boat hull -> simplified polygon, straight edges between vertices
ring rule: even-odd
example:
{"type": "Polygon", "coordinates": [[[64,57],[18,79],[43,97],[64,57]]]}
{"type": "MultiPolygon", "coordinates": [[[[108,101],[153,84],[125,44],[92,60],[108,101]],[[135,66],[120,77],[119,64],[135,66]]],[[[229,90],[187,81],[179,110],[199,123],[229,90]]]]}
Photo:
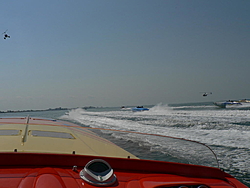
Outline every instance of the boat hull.
{"type": "MultiPolygon", "coordinates": [[[[103,160],[111,167],[116,179],[112,185],[106,185],[106,187],[129,188],[158,188],[186,186],[189,188],[197,188],[202,185],[208,188],[233,188],[248,188],[231,176],[217,168],[198,165],[171,162],[140,159],[129,152],[119,147],[113,143],[97,135],[98,129],[93,128],[89,131],[87,127],[82,127],[73,123],[56,120],[26,117],[28,118],[0,118],[0,187],[17,188],[49,188],[47,187],[60,188],[70,187],[73,188],[90,188],[103,186],[104,179],[97,176],[99,180],[99,184],[93,184],[81,178],[82,172],[90,162],[97,160],[103,160]]],[[[95,172],[100,172],[99,166],[95,172]]],[[[108,131],[105,129],[99,129],[102,131],[108,131]]],[[[146,137],[151,136],[147,133],[146,137]]],[[[103,168],[103,162],[100,167],[103,168]]],[[[94,165],[99,165],[99,162],[94,165]]],[[[130,134],[132,132],[125,132],[130,134]]]]}
{"type": "Polygon", "coordinates": [[[137,108],[132,108],[132,111],[135,112],[145,111],[149,111],[149,109],[147,108],[141,108],[135,107],[137,108]]]}

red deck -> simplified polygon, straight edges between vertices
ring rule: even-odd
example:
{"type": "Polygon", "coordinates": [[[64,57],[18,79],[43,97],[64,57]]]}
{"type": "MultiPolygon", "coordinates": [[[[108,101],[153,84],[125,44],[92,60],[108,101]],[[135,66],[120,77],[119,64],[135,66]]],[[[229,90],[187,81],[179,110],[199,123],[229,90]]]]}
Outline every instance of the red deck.
{"type": "MultiPolygon", "coordinates": [[[[85,182],[80,178],[79,173],[86,164],[88,162],[96,157],[89,156],[69,155],[47,154],[14,153],[2,153],[0,156],[0,187],[17,188],[30,188],[34,187],[39,188],[46,188],[51,187],[55,188],[76,187],[88,188],[95,187],[85,182]],[[73,172],[73,166],[77,166],[77,170],[73,172]]],[[[152,161],[133,159],[123,159],[99,157],[109,163],[113,169],[118,181],[111,187],[142,188],[151,188],[153,187],[162,188],[174,186],[189,185],[206,185],[212,188],[222,188],[231,187],[248,188],[229,175],[215,168],[192,165],[156,161],[152,161]]]]}

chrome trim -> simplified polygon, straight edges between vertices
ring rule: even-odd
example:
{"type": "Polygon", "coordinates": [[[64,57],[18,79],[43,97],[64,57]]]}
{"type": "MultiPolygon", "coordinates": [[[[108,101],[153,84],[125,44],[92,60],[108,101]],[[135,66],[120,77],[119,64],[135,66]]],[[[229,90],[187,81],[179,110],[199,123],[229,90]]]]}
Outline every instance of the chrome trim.
{"type": "Polygon", "coordinates": [[[105,161],[101,159],[94,159],[86,164],[84,168],[80,172],[80,177],[85,181],[93,185],[98,186],[109,186],[115,183],[116,181],[116,177],[114,173],[113,174],[113,170],[109,164],[105,161]]]}

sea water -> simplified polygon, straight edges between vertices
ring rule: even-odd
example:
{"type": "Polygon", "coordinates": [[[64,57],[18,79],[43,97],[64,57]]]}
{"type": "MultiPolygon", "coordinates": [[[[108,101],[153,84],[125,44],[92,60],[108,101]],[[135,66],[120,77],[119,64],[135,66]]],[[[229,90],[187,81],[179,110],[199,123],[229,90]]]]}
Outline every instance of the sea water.
{"type": "Polygon", "coordinates": [[[7,113],[0,114],[0,116],[24,116],[29,115],[35,117],[43,117],[59,119],[64,119],[76,122],[81,125],[96,128],[102,128],[141,132],[144,133],[157,134],[187,139],[197,141],[208,145],[217,155],[221,168],[245,184],[250,186],[250,108],[236,108],[224,109],[214,106],[212,102],[209,103],[171,104],[173,105],[162,104],[147,106],[150,110],[142,112],[132,112],[129,107],[124,110],[119,107],[93,108],[87,109],[79,108],[65,111],[64,110],[33,112],[7,113]]]}

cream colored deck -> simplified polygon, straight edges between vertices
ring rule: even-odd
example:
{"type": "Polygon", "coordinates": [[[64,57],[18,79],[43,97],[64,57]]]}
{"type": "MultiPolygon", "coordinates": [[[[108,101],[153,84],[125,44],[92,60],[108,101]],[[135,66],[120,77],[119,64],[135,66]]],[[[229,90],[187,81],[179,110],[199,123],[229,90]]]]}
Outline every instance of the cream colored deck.
{"type": "Polygon", "coordinates": [[[117,157],[126,158],[129,156],[132,158],[136,158],[134,155],[126,151],[105,139],[99,137],[92,132],[87,130],[88,129],[83,129],[79,126],[72,124],[67,125],[57,121],[44,120],[32,118],[26,119],[28,118],[12,118],[14,119],[8,118],[9,119],[0,118],[0,152],[21,152],[44,153],[56,153],[71,154],[73,153],[81,155],[91,155],[100,156],[117,157]]]}

